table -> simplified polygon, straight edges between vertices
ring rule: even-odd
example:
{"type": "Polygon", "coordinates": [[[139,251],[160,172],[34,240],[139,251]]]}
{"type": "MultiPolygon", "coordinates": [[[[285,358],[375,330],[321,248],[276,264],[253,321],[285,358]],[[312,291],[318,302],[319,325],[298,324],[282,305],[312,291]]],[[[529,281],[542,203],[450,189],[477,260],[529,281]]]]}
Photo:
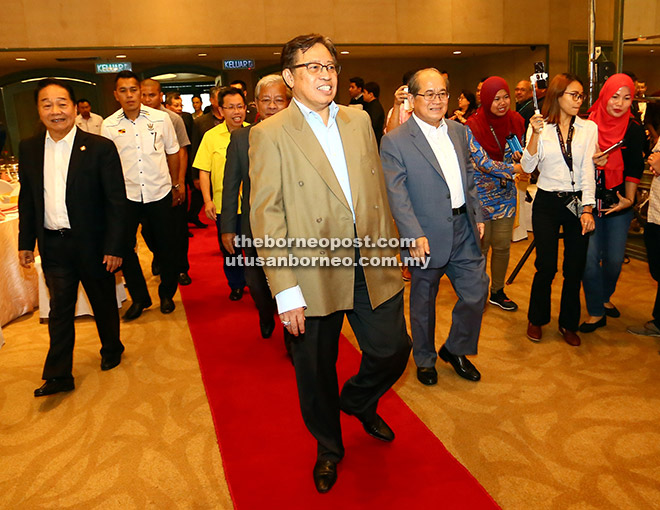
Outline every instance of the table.
{"type": "Polygon", "coordinates": [[[0,224],[0,326],[4,325],[18,317],[34,310],[38,303],[38,279],[35,267],[27,269],[20,266],[18,256],[18,212],[11,212],[0,224]]]}

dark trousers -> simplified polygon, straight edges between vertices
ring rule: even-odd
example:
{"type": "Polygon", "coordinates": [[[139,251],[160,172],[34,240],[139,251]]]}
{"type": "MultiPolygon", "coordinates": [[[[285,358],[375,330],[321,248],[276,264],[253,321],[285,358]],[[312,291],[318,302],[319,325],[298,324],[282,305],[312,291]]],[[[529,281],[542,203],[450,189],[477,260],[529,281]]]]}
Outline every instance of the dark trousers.
{"type": "Polygon", "coordinates": [[[190,185],[190,201],[188,209],[187,218],[187,222],[194,222],[199,221],[199,215],[203,207],[204,203],[202,192],[193,185],[190,185]]]}
{"type": "Polygon", "coordinates": [[[562,228],[564,242],[563,281],[558,325],[573,332],[578,330],[581,306],[580,301],[580,287],[585,265],[589,237],[581,234],[582,227],[579,219],[566,207],[567,197],[561,197],[556,194],[539,189],[534,200],[532,215],[532,222],[535,242],[536,258],[535,264],[536,270],[531,290],[528,319],[534,325],[541,326],[550,323],[551,303],[551,290],[552,282],[557,271],[559,234],[562,228]]]}
{"type": "Polygon", "coordinates": [[[174,214],[172,206],[172,196],[169,192],[163,199],[148,203],[128,201],[125,253],[122,268],[127,287],[133,301],[142,303],[147,302],[150,298],[146,284],[135,248],[137,231],[139,224],[147,222],[150,241],[154,255],[159,262],[161,270],[161,281],[158,292],[160,297],[173,298],[178,286],[176,260],[175,242],[172,234],[175,228],[174,214]]]}
{"type": "MultiPolygon", "coordinates": [[[[187,224],[187,215],[186,202],[172,208],[172,213],[173,229],[171,233],[173,250],[175,250],[175,260],[177,273],[187,273],[190,268],[188,257],[189,245],[189,232],[187,224]]],[[[145,217],[142,221],[142,227],[141,234],[148,248],[154,255],[154,265],[161,266],[155,254],[157,249],[149,220],[145,217]]]]}
{"type": "Polygon", "coordinates": [[[120,340],[119,316],[116,296],[114,275],[109,273],[91,275],[84,269],[79,256],[80,251],[70,233],[63,235],[58,232],[45,231],[44,246],[40,248],[43,272],[50,295],[50,309],[48,326],[50,339],[50,348],[45,362],[42,379],[61,378],[72,378],[72,367],[75,336],[75,308],[79,284],[82,283],[93,311],[98,333],[102,344],[101,356],[124,352],[124,347],[120,340]]]}
{"type": "Polygon", "coordinates": [[[453,232],[452,249],[448,263],[444,267],[423,269],[413,265],[409,267],[411,274],[410,313],[413,342],[413,357],[418,367],[433,367],[437,358],[435,345],[436,301],[440,280],[444,274],[448,276],[458,298],[452,312],[452,325],[447,339],[445,343],[447,350],[456,355],[476,354],[484,307],[488,289],[489,279],[485,271],[485,259],[474,237],[473,230],[465,213],[453,217],[453,232]]]}
{"type": "MultiPolygon", "coordinates": [[[[223,246],[221,236],[221,216],[219,213],[216,219],[217,233],[219,246],[224,258],[223,265],[223,270],[229,286],[232,290],[237,289],[242,289],[246,286],[246,282],[244,268],[239,262],[239,255],[241,255],[241,250],[236,248],[234,254],[230,254],[223,246]]],[[[237,236],[241,236],[241,217],[240,213],[237,217],[235,232],[237,236]]]]}
{"type": "Polygon", "coordinates": [[[259,313],[260,320],[264,322],[271,320],[277,311],[276,303],[271,293],[263,268],[259,266],[254,265],[257,255],[257,251],[253,246],[243,248],[245,258],[247,262],[244,268],[245,279],[250,290],[250,294],[255,303],[259,313]]]}
{"type": "Polygon", "coordinates": [[[327,316],[306,318],[305,333],[297,337],[288,336],[291,341],[291,352],[295,368],[301,411],[305,425],[318,442],[317,457],[338,462],[344,454],[340,422],[340,409],[363,419],[370,419],[375,416],[379,399],[399,378],[405,369],[410,351],[410,342],[406,329],[403,306],[403,290],[375,309],[371,307],[362,268],[357,266],[354,290],[354,309],[345,311],[337,311],[327,316]],[[340,396],[336,369],[338,353],[338,342],[345,315],[348,319],[362,351],[362,357],[359,371],[345,383],[340,396]]]}
{"type": "Polygon", "coordinates": [[[652,223],[647,223],[644,234],[650,272],[654,280],[659,283],[658,289],[656,295],[653,311],[653,319],[656,326],[660,328],[660,225],[652,223]]]}

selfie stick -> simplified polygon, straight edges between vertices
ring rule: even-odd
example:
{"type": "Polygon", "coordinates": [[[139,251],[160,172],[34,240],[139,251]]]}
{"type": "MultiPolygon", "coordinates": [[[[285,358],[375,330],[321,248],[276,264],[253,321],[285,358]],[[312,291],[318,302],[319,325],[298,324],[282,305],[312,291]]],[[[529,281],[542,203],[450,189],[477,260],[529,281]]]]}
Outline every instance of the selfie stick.
{"type": "Polygon", "coordinates": [[[536,87],[536,83],[539,81],[546,81],[548,78],[548,74],[544,72],[539,72],[541,73],[536,73],[530,76],[530,80],[532,85],[533,96],[533,100],[536,114],[540,113],[538,102],[536,87]]]}

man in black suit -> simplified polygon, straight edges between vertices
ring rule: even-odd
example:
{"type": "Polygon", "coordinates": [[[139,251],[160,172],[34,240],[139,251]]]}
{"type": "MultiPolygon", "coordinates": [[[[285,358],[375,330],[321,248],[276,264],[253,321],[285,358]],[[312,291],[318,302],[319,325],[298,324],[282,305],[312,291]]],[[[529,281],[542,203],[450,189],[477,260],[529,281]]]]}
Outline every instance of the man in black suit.
{"type": "Polygon", "coordinates": [[[365,102],[364,108],[371,118],[372,125],[378,146],[380,147],[380,141],[383,135],[383,131],[385,119],[384,110],[379,100],[380,86],[375,82],[369,82],[364,85],[363,94],[363,98],[365,102]]]}
{"type": "MultiPolygon", "coordinates": [[[[227,155],[224,172],[221,217],[221,229],[223,246],[229,253],[234,254],[237,246],[243,249],[248,262],[244,268],[246,281],[250,289],[250,293],[259,312],[261,336],[268,339],[273,333],[275,326],[274,316],[276,312],[276,306],[267,283],[263,268],[253,265],[257,252],[253,246],[245,246],[244,243],[237,244],[237,235],[236,228],[239,203],[241,204],[241,238],[252,239],[249,218],[250,207],[249,202],[250,191],[249,168],[249,135],[252,125],[235,130],[231,136],[231,141],[227,149],[227,155]]],[[[291,93],[280,75],[267,75],[257,83],[255,94],[259,119],[264,120],[290,105],[291,93]]]]}
{"type": "Polygon", "coordinates": [[[83,132],[75,127],[76,108],[73,91],[69,84],[52,78],[39,81],[35,94],[40,119],[46,128],[46,133],[21,142],[19,150],[19,170],[21,185],[19,200],[19,260],[24,267],[29,267],[34,260],[35,243],[38,239],[44,274],[50,295],[49,333],[50,346],[43,373],[44,384],[34,392],[35,397],[73,390],[72,362],[75,335],[74,316],[79,283],[83,284],[93,310],[101,343],[101,370],[108,370],[119,365],[124,347],[121,342],[114,273],[122,263],[125,215],[127,201],[120,159],[114,144],[99,136],[83,132]]]}

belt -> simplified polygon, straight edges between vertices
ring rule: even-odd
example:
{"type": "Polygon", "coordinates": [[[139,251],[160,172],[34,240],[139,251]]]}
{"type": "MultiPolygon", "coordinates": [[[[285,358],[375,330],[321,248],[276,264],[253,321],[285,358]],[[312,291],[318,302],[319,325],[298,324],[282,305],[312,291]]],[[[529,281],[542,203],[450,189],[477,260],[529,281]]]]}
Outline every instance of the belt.
{"type": "Polygon", "coordinates": [[[546,194],[555,196],[559,198],[563,198],[573,196],[581,196],[581,191],[548,191],[540,189],[536,190],[546,194]]]}
{"type": "Polygon", "coordinates": [[[458,208],[453,208],[452,211],[452,215],[455,216],[460,215],[467,212],[466,204],[464,204],[458,208]]]}
{"type": "Polygon", "coordinates": [[[60,229],[56,230],[44,229],[45,233],[45,234],[54,236],[65,237],[71,235],[71,229],[60,229]]]}

